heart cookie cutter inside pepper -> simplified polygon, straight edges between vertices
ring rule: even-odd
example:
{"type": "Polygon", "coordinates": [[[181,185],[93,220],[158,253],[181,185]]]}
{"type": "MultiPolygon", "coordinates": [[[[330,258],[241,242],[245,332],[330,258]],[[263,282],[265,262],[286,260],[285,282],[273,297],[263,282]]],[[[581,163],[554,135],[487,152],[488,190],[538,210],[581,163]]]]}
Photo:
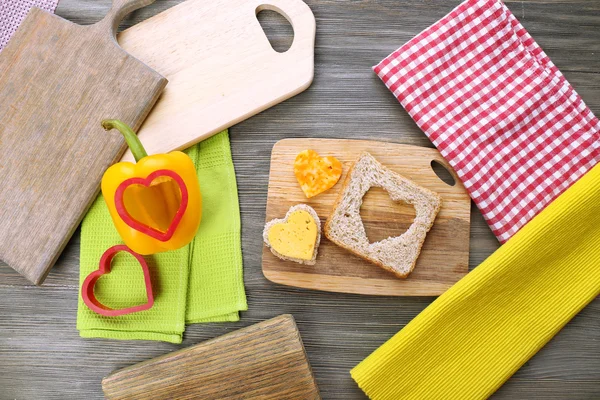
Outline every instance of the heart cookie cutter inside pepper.
{"type": "Polygon", "coordinates": [[[190,243],[196,234],[201,220],[202,205],[200,189],[194,164],[186,154],[178,151],[148,156],[139,139],[129,126],[117,120],[103,120],[102,125],[106,130],[117,129],[122,133],[137,163],[121,162],[109,167],[102,178],[102,192],[115,226],[126,245],[137,253],[144,255],[178,249],[190,243]]]}
{"type": "Polygon", "coordinates": [[[118,316],[147,310],[153,307],[154,299],[150,275],[148,266],[145,260],[141,255],[134,252],[125,245],[116,245],[106,250],[101,258],[98,270],[91,272],[85,279],[81,291],[82,298],[85,304],[93,311],[101,315],[108,316],[118,316]],[[112,260],[118,252],[127,252],[136,258],[142,269],[146,288],[147,302],[141,305],[120,309],[113,309],[101,303],[96,297],[94,291],[95,285],[101,276],[110,273],[112,260]]]}

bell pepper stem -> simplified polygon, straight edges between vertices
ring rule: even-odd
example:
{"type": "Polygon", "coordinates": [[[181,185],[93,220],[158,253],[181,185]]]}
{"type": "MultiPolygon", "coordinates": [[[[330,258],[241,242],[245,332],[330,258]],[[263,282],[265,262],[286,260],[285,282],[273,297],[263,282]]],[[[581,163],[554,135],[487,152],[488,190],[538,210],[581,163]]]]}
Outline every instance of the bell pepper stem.
{"type": "Polygon", "coordinates": [[[126,124],[119,120],[113,119],[106,119],[101,122],[102,126],[106,131],[110,131],[112,129],[116,129],[124,136],[125,140],[133,155],[136,161],[136,162],[143,158],[148,156],[141,142],[133,130],[126,124]]]}

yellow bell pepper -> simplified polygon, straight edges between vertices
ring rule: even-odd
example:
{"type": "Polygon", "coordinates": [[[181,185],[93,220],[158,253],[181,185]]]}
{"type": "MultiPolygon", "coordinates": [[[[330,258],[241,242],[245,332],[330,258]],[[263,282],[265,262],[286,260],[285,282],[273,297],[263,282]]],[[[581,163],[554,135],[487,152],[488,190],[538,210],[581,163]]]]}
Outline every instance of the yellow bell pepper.
{"type": "Polygon", "coordinates": [[[202,208],[200,188],[193,162],[185,153],[176,151],[165,154],[159,154],[148,156],[139,139],[129,126],[118,120],[103,120],[102,125],[106,130],[117,129],[122,133],[137,163],[120,162],[109,167],[103,176],[101,184],[102,193],[117,231],[127,246],[138,254],[147,255],[165,251],[178,249],[190,243],[196,234],[201,220],[202,208]]]}

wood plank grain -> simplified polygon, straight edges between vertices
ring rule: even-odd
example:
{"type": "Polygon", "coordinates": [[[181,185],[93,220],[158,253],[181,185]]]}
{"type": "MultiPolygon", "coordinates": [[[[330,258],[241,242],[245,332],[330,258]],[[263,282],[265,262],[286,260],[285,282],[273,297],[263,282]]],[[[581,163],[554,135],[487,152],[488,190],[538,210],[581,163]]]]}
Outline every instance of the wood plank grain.
{"type": "MultiPolygon", "coordinates": [[[[76,233],[42,288],[34,287],[10,268],[0,265],[0,398],[57,400],[74,399],[104,399],[100,383],[111,371],[210,339],[283,313],[294,314],[323,399],[337,400],[367,400],[347,372],[403,327],[432,301],[434,297],[397,297],[365,296],[308,290],[275,284],[265,278],[260,267],[271,148],[278,140],[288,137],[312,137],[381,140],[428,147],[433,146],[370,69],[372,65],[457,5],[460,0],[361,0],[307,0],[317,19],[315,58],[315,79],[312,86],[304,92],[233,127],[230,131],[241,205],[244,275],[249,307],[238,323],[192,325],[187,327],[182,345],[140,341],[118,341],[80,339],[75,328],[77,298],[79,241],[76,233]]],[[[511,378],[492,398],[496,400],[588,400],[600,397],[600,300],[596,299],[570,322],[561,332],[511,378]]],[[[543,47],[594,112],[600,115],[600,2],[585,0],[544,0],[540,1],[508,1],[508,6],[543,47]]],[[[470,268],[476,267],[499,246],[478,210],[473,206],[471,213],[470,268]]],[[[81,25],[99,21],[110,7],[110,0],[61,0],[56,13],[81,25]]],[[[182,0],[160,0],[129,15],[122,24],[123,29],[164,10],[182,0]]],[[[278,30],[273,24],[274,39],[284,44],[289,38],[290,28],[278,30]]],[[[265,12],[262,23],[273,22],[265,12]]]]}
{"type": "MultiPolygon", "coordinates": [[[[273,282],[305,288],[347,293],[406,296],[428,296],[441,294],[468,273],[470,218],[470,197],[449,165],[435,149],[375,141],[318,139],[282,139],[274,145],[271,157],[266,213],[266,221],[283,217],[291,206],[303,203],[313,207],[323,222],[329,217],[344,180],[354,161],[364,152],[368,152],[386,167],[418,184],[439,194],[442,198],[442,207],[426,237],[414,270],[407,279],[400,279],[388,272],[352,254],[331,242],[323,235],[320,243],[316,265],[308,266],[279,259],[264,245],[262,267],[266,277],[273,282]],[[324,156],[332,155],[339,159],[343,166],[343,172],[339,183],[329,190],[311,199],[306,199],[293,172],[293,165],[296,155],[306,149],[311,149],[324,156]],[[434,172],[431,165],[434,160],[444,166],[455,177],[455,184],[451,186],[442,181],[434,172]]],[[[366,194],[360,210],[361,218],[371,242],[381,238],[398,236],[409,228],[414,217],[414,208],[406,204],[400,205],[390,200],[386,191],[372,188],[366,194]]]]}
{"type": "Polygon", "coordinates": [[[309,399],[321,399],[315,383],[294,319],[291,315],[282,315],[195,346],[132,366],[116,372],[105,378],[102,383],[106,398],[115,400],[136,399],[145,400],[174,398],[179,399],[269,399],[277,400],[309,399]]]}
{"type": "Polygon", "coordinates": [[[119,159],[125,147],[123,138],[116,132],[106,133],[99,123],[106,118],[120,119],[137,130],[167,82],[162,76],[122,50],[115,41],[116,26],[125,14],[154,0],[115,0],[114,5],[105,19],[91,26],[80,26],[36,8],[32,9],[0,56],[0,168],[3,172],[0,187],[0,258],[33,283],[41,284],[82,219],[85,212],[98,192],[100,180],[106,168],[119,159]]]}

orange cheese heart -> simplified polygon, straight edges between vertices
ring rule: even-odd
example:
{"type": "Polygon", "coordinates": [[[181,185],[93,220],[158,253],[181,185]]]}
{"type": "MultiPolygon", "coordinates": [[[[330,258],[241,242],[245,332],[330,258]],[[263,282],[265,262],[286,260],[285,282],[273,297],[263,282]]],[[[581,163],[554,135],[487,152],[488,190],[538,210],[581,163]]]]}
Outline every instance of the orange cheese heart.
{"type": "Polygon", "coordinates": [[[304,150],[297,155],[294,164],[294,173],[301,187],[307,198],[313,197],[329,189],[335,185],[341,177],[342,171],[342,163],[333,156],[321,157],[313,150],[304,150]]]}

